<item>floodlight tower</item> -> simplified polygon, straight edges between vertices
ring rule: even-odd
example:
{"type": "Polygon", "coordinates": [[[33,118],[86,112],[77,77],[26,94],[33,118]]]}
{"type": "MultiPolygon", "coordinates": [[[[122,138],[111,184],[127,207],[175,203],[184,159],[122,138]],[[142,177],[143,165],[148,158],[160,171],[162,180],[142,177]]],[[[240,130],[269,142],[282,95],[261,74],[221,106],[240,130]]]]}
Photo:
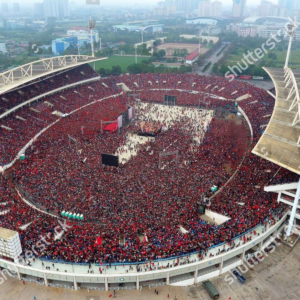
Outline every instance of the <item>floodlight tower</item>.
{"type": "Polygon", "coordinates": [[[91,35],[91,43],[92,57],[95,57],[94,52],[94,46],[93,33],[93,29],[95,29],[96,25],[96,21],[94,20],[92,20],[91,16],[89,22],[89,27],[91,35]]]}
{"type": "Polygon", "coordinates": [[[289,18],[290,22],[285,25],[285,29],[289,35],[290,36],[288,48],[286,60],[285,64],[285,68],[288,68],[289,61],[290,57],[293,40],[295,35],[295,29],[296,31],[297,27],[299,24],[296,20],[296,16],[295,16],[293,21],[291,18],[289,18]]]}

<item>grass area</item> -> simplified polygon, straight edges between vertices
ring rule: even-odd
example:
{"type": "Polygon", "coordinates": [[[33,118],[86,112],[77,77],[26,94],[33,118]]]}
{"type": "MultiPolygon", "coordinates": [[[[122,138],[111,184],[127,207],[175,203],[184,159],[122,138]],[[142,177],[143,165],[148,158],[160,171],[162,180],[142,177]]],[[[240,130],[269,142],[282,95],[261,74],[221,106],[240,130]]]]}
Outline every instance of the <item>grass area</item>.
{"type": "MultiPolygon", "coordinates": [[[[281,64],[285,64],[284,63],[286,59],[286,50],[280,51],[276,51],[275,49],[271,51],[268,52],[273,53],[275,53],[277,56],[276,60],[273,59],[268,57],[268,54],[265,54],[262,60],[266,61],[266,65],[269,65],[273,63],[273,65],[281,64]]],[[[243,58],[243,56],[244,52],[239,49],[237,53],[238,54],[230,55],[229,56],[227,61],[231,63],[236,62],[240,62],[243,58]]],[[[291,56],[290,63],[295,64],[300,64],[299,62],[300,50],[293,50],[291,56]]],[[[249,51],[253,52],[255,50],[253,49],[249,49],[249,51]]],[[[252,56],[256,58],[255,54],[252,56]]],[[[245,54],[247,54],[246,51],[245,54]]]]}
{"type": "MultiPolygon", "coordinates": [[[[130,57],[111,56],[106,60],[96,62],[96,69],[103,68],[107,69],[111,69],[113,65],[114,66],[118,66],[118,64],[121,68],[123,73],[126,73],[127,71],[127,67],[135,63],[135,58],[134,56],[130,57]]],[[[141,63],[142,61],[148,59],[144,57],[138,57],[137,60],[138,63],[141,63]]]]}

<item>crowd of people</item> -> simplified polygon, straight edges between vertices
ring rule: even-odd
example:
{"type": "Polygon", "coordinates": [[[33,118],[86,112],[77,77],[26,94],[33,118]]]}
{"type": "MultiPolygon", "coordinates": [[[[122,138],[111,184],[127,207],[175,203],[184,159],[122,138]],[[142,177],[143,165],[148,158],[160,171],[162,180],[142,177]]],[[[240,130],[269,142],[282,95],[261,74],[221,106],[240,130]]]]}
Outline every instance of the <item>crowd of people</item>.
{"type": "MultiPolygon", "coordinates": [[[[202,252],[225,241],[230,242],[235,237],[263,222],[268,217],[273,220],[279,205],[275,196],[270,193],[264,193],[263,188],[266,184],[283,182],[295,179],[293,174],[255,156],[250,152],[261,135],[262,119],[265,124],[270,119],[262,117],[272,113],[274,101],[265,91],[243,82],[235,81],[229,83],[223,78],[209,76],[166,74],[143,74],[102,79],[95,83],[80,86],[48,97],[34,106],[40,112],[38,116],[44,123],[31,123],[24,136],[21,131],[22,120],[13,118],[3,120],[7,127],[16,128],[13,134],[9,131],[0,139],[11,152],[6,159],[11,159],[24,144],[29,134],[33,135],[54,120],[60,120],[38,138],[26,152],[26,160],[12,169],[13,177],[8,179],[1,177],[0,184],[1,195],[0,202],[6,213],[0,216],[0,226],[19,231],[23,250],[31,249],[42,236],[47,236],[48,244],[36,256],[52,260],[59,259],[71,262],[93,262],[102,263],[125,262],[140,262],[169,257],[195,252],[202,252]],[[160,133],[155,139],[137,147],[137,154],[117,168],[102,166],[101,153],[114,154],[125,144],[127,135],[134,131],[135,123],[131,123],[114,134],[103,134],[101,128],[101,122],[114,120],[128,109],[128,104],[134,106],[138,97],[139,101],[163,106],[165,94],[177,96],[177,105],[194,109],[214,109],[214,117],[206,129],[199,118],[204,134],[199,143],[194,140],[195,131],[186,129],[192,127],[191,119],[186,116],[174,120],[171,126],[160,133]],[[24,203],[19,196],[16,190],[24,191],[28,200],[39,205],[44,211],[61,217],[61,212],[66,211],[84,215],[84,221],[67,220],[71,228],[57,240],[54,231],[58,218],[37,211],[24,203]],[[204,196],[213,198],[210,209],[231,219],[220,225],[203,221],[198,212],[204,196]],[[238,103],[249,117],[253,130],[252,137],[245,121],[229,114],[235,107],[236,99],[246,94],[250,95],[238,103]],[[171,152],[178,151],[178,161],[172,155],[163,161],[164,168],[159,167],[159,155],[166,151],[171,152]],[[84,105],[91,104],[63,118],[52,115],[53,109],[45,101],[53,104],[58,112],[69,113],[84,105]],[[132,90],[133,96],[112,96],[121,93],[118,83],[123,83],[132,90]],[[211,192],[212,186],[218,186],[218,193],[211,192]],[[96,243],[96,237],[101,237],[101,243],[96,243]],[[92,102],[107,97],[101,101],[92,102]]],[[[18,111],[18,116],[26,118],[29,108],[18,111]]],[[[133,120],[137,120],[140,113],[136,107],[133,120]]],[[[162,114],[158,107],[157,114],[162,114]]]]}
{"type": "MultiPolygon", "coordinates": [[[[67,114],[77,109],[94,101],[111,95],[112,92],[120,93],[120,89],[115,84],[111,84],[111,88],[107,88],[101,84],[106,80],[79,85],[71,89],[67,89],[51,95],[46,96],[33,103],[15,111],[4,118],[0,119],[0,166],[7,164],[13,160],[21,149],[38,133],[44,128],[48,126],[52,123],[61,118],[62,115],[67,114]],[[57,111],[60,114],[52,114],[57,111]]],[[[38,84],[39,90],[34,90],[31,86],[21,89],[22,93],[20,95],[17,91],[6,94],[1,97],[7,99],[12,93],[12,106],[20,104],[21,100],[26,101],[31,98],[47,92],[51,89],[53,83],[53,89],[87,79],[93,78],[96,76],[92,68],[82,67],[78,67],[76,72],[73,70],[53,78],[38,84]]]]}
{"type": "Polygon", "coordinates": [[[51,78],[43,79],[42,77],[40,81],[34,83],[10,92],[8,92],[0,96],[1,100],[0,110],[0,114],[24,102],[40,95],[51,91],[68,85],[77,82],[92,78],[100,77],[94,70],[87,65],[83,65],[78,67],[65,71],[53,74],[51,78]]]}

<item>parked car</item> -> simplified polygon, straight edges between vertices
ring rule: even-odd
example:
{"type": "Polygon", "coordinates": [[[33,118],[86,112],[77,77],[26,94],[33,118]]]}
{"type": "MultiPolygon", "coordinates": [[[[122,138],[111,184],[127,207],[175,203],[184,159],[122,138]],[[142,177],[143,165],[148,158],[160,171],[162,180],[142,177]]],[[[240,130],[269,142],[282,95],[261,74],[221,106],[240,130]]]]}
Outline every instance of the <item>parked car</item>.
{"type": "Polygon", "coordinates": [[[233,273],[237,278],[240,282],[244,284],[246,281],[246,279],[236,270],[234,270],[233,273]]]}

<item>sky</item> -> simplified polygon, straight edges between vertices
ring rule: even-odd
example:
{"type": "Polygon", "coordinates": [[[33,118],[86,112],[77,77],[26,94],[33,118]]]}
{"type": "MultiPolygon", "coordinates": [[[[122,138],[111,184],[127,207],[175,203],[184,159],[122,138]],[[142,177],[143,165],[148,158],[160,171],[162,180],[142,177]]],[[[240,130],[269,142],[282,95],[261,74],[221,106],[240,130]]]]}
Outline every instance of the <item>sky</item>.
{"type": "MultiPolygon", "coordinates": [[[[145,4],[154,5],[158,2],[160,2],[157,0],[99,0],[102,5],[108,6],[120,4],[125,7],[125,3],[129,5],[135,4],[145,4]]],[[[41,2],[44,0],[16,0],[13,2],[18,2],[23,5],[29,3],[41,2]]],[[[258,5],[260,2],[260,0],[247,0],[247,4],[250,5],[258,5]]],[[[232,4],[232,0],[218,0],[221,2],[225,5],[230,5],[232,4]]],[[[70,2],[73,1],[77,2],[78,4],[83,5],[86,3],[86,0],[70,0],[70,2]]],[[[277,4],[278,0],[268,0],[276,4],[277,4]]],[[[6,0],[5,0],[5,2],[11,2],[6,0]]]]}

